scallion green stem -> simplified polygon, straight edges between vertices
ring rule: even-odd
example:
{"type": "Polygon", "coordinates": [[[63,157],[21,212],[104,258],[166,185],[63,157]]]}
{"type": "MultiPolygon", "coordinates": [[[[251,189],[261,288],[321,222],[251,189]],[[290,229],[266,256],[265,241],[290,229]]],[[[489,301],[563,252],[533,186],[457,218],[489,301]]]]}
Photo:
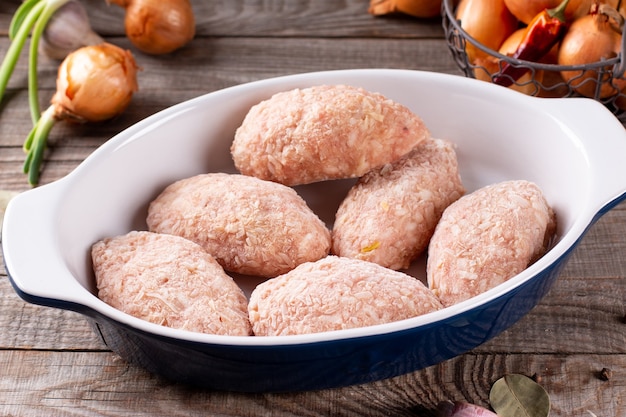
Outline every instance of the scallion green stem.
{"type": "Polygon", "coordinates": [[[38,91],[38,74],[37,70],[38,60],[38,52],[39,42],[50,19],[58,9],[70,0],[46,0],[44,8],[37,20],[32,31],[30,47],[28,73],[28,92],[30,112],[33,123],[35,125],[40,116],[40,111],[38,91]]]}
{"type": "Polygon", "coordinates": [[[45,3],[41,2],[33,6],[28,14],[20,25],[10,46],[0,67],[0,100],[2,100],[9,80],[17,63],[20,54],[31,30],[45,7],[45,3]]]}
{"type": "Polygon", "coordinates": [[[10,40],[14,39],[22,24],[27,17],[31,12],[31,11],[36,4],[43,0],[24,0],[14,14],[10,23],[9,32],[8,32],[10,40]]]}
{"type": "Polygon", "coordinates": [[[47,146],[47,140],[50,132],[57,120],[55,116],[54,106],[50,106],[41,116],[29,134],[23,148],[28,152],[23,167],[23,172],[28,175],[28,181],[31,186],[38,185],[40,175],[44,152],[47,146]]]}

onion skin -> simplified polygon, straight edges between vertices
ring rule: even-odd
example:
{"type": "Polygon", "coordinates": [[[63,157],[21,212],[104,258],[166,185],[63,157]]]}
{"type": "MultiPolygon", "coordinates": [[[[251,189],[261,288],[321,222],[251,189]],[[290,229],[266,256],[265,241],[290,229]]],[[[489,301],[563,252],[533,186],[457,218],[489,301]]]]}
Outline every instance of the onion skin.
{"type": "Polygon", "coordinates": [[[191,4],[189,0],[110,0],[108,1],[125,8],[125,29],[127,37],[138,49],[145,53],[156,55],[171,53],[185,45],[195,37],[195,18],[191,4]]]}
{"type": "MultiPolygon", "coordinates": [[[[558,56],[558,65],[580,65],[598,62],[604,59],[616,58],[621,48],[621,34],[614,30],[606,15],[599,14],[590,14],[577,19],[573,22],[561,43],[558,56]]],[[[581,95],[594,98],[606,98],[616,94],[626,87],[626,80],[614,78],[612,84],[608,79],[610,74],[605,74],[599,92],[596,92],[597,86],[598,71],[590,69],[583,71],[561,71],[562,77],[581,95]]],[[[607,65],[606,69],[610,71],[611,67],[607,65]]]]}
{"type": "Polygon", "coordinates": [[[11,22],[9,33],[13,40],[0,69],[0,93],[1,97],[26,39],[31,34],[28,75],[29,102],[33,126],[23,144],[23,150],[26,154],[22,171],[28,175],[28,183],[33,186],[38,185],[49,133],[57,121],[66,120],[82,122],[106,120],[123,111],[129,104],[133,94],[138,89],[136,76],[137,66],[131,53],[104,41],[91,30],[86,14],[79,2],[68,0],[31,0],[23,2],[11,22]],[[77,49],[66,56],[59,68],[57,78],[57,89],[51,100],[51,104],[42,114],[39,110],[37,79],[37,58],[41,39],[46,36],[60,55],[78,43],[85,42],[94,44],[77,49]],[[60,12],[55,19],[51,19],[56,12],[60,12]]]}
{"type": "Polygon", "coordinates": [[[440,16],[442,0],[371,0],[368,12],[374,16],[390,14],[401,13],[420,18],[431,18],[440,16]]]}
{"type": "Polygon", "coordinates": [[[129,104],[133,94],[138,89],[136,78],[137,67],[131,53],[107,42],[96,45],[82,47],[71,53],[64,59],[59,68],[57,79],[57,90],[51,101],[51,105],[43,112],[26,139],[23,146],[26,156],[23,167],[24,173],[28,175],[29,184],[33,186],[38,185],[42,165],[47,144],[48,135],[56,122],[62,120],[81,122],[96,122],[108,119],[122,112],[129,104]]]}
{"type": "Polygon", "coordinates": [[[67,118],[81,122],[96,122],[109,119],[125,110],[129,104],[134,92],[138,90],[136,74],[138,68],[131,53],[107,42],[100,44],[81,48],[67,56],[59,68],[57,80],[57,90],[51,101],[58,118],[67,118]]]}
{"type": "Polygon", "coordinates": [[[611,7],[615,9],[619,6],[618,12],[624,17],[626,17],[626,1],[622,0],[610,0],[597,0],[598,2],[602,4],[606,4],[611,7]]]}
{"type": "MultiPolygon", "coordinates": [[[[558,6],[562,0],[504,0],[506,6],[511,13],[520,21],[527,24],[538,14],[544,10],[553,8],[558,6]]],[[[570,0],[565,11],[565,16],[567,21],[572,21],[587,14],[591,7],[593,0],[570,0]]]]}
{"type": "MultiPolygon", "coordinates": [[[[483,45],[495,51],[499,49],[503,41],[508,37],[517,29],[518,21],[510,12],[506,7],[503,0],[461,0],[456,11],[456,18],[461,21],[461,26],[470,36],[483,45]]],[[[474,63],[477,58],[487,58],[489,55],[476,47],[467,40],[465,49],[469,62],[474,63]]]]}

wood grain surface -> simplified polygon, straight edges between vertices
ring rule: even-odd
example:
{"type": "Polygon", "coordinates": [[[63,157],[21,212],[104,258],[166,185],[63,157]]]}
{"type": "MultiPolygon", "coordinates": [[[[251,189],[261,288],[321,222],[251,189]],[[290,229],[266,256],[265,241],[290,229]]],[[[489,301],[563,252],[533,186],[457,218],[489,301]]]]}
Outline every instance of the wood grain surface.
{"type": "MultiPolygon", "coordinates": [[[[488,406],[489,390],[494,381],[509,372],[535,376],[549,394],[552,402],[551,417],[626,417],[626,204],[620,204],[591,227],[548,295],[530,313],[505,332],[468,353],[418,372],[368,384],[337,389],[287,394],[241,394],[201,390],[165,381],[121,360],[106,348],[79,314],[24,303],[12,289],[4,268],[0,266],[0,416],[329,416],[432,416],[439,401],[460,400],[488,406]],[[612,371],[608,381],[600,373],[604,367],[612,371]]],[[[197,20],[197,36],[189,46],[167,56],[155,57],[137,53],[140,89],[127,111],[111,121],[87,125],[58,124],[52,131],[41,182],[48,183],[66,175],[100,145],[126,127],[162,109],[195,96],[253,80],[301,72],[351,68],[401,68],[460,74],[448,51],[439,19],[424,20],[398,16],[377,19],[367,14],[367,0],[256,1],[248,0],[217,1],[197,0],[192,2],[197,20]]],[[[21,58],[0,108],[0,189],[22,191],[29,189],[21,169],[24,155],[21,146],[30,128],[26,82],[26,59],[21,58]]],[[[133,49],[123,33],[123,10],[100,0],[83,0],[95,30],[114,44],[133,49]]],[[[54,91],[58,62],[41,56],[39,66],[41,106],[46,106],[54,91]]],[[[17,0],[0,1],[0,57],[10,45],[7,35],[10,18],[21,2],[17,0]]]]}

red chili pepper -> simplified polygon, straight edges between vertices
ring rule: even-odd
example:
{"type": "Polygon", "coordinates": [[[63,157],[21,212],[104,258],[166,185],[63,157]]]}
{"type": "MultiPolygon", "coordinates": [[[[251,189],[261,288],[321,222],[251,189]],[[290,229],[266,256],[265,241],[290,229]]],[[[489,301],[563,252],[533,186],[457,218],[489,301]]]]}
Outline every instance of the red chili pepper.
{"type": "MultiPolygon", "coordinates": [[[[563,0],[558,6],[552,9],[546,9],[535,16],[528,25],[521,41],[515,52],[511,57],[516,59],[535,62],[548,53],[559,41],[563,36],[566,30],[567,25],[564,12],[569,0],[563,0]]],[[[493,80],[494,83],[507,87],[511,85],[530,69],[523,66],[515,66],[508,62],[505,62],[499,74],[493,80]]]]}

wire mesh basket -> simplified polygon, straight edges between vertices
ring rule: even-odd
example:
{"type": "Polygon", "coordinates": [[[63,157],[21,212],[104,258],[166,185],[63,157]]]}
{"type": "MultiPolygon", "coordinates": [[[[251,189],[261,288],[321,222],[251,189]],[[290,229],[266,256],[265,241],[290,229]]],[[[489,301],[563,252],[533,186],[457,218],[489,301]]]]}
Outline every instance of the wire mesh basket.
{"type": "MultiPolygon", "coordinates": [[[[580,65],[569,66],[520,60],[500,53],[485,46],[472,37],[461,27],[461,22],[455,18],[454,0],[442,0],[442,22],[447,43],[456,63],[466,76],[490,81],[501,75],[501,71],[505,63],[514,67],[524,68],[528,71],[525,76],[513,81],[511,87],[530,95],[542,97],[571,97],[582,96],[579,92],[584,91],[584,96],[592,98],[602,103],[614,113],[622,122],[626,122],[626,89],[622,91],[626,82],[626,62],[621,51],[617,56],[596,62],[580,65]],[[484,61],[470,62],[465,48],[468,43],[488,55],[495,64],[487,68],[484,61]],[[565,81],[561,75],[564,70],[576,75],[565,81]]],[[[624,25],[624,33],[622,33],[622,51],[626,50],[626,25],[624,25]]]]}

